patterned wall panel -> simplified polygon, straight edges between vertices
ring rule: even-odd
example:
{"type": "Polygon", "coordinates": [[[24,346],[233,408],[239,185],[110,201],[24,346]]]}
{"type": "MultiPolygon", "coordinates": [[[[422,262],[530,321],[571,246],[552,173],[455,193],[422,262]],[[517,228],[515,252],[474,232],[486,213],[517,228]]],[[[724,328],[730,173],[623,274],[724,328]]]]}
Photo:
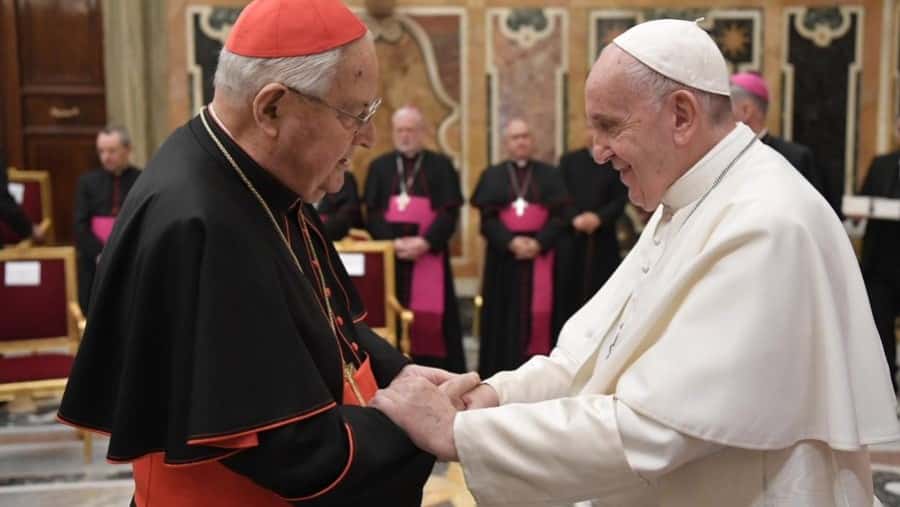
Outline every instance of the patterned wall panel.
{"type": "Polygon", "coordinates": [[[502,131],[504,125],[511,119],[523,118],[530,124],[536,143],[535,158],[555,164],[560,154],[566,150],[566,130],[568,54],[568,10],[553,8],[541,9],[523,8],[519,9],[491,8],[486,13],[486,59],[488,110],[487,132],[490,163],[505,159],[502,131]]]}
{"type": "Polygon", "coordinates": [[[790,8],[785,10],[783,75],[784,79],[783,136],[811,147],[828,180],[829,195],[834,198],[845,193],[853,193],[857,169],[859,107],[859,92],[861,84],[863,41],[863,8],[855,6],[824,8],[790,8]]]}
{"type": "Polygon", "coordinates": [[[650,20],[664,18],[689,19],[690,20],[704,18],[699,23],[715,40],[725,56],[731,71],[762,70],[763,39],[762,32],[762,10],[757,8],[735,9],[719,9],[697,8],[671,9],[646,8],[625,10],[617,9],[604,9],[594,10],[590,13],[588,65],[591,66],[603,48],[617,36],[635,24],[650,20]]]}

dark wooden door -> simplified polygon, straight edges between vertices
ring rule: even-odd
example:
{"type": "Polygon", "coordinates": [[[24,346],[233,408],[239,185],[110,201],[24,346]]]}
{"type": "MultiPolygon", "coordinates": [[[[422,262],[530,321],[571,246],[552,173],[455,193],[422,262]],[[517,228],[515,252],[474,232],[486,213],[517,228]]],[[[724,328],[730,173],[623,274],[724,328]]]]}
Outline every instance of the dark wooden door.
{"type": "Polygon", "coordinates": [[[53,201],[53,220],[57,243],[71,242],[74,196],[78,175],[98,165],[94,144],[96,133],[106,123],[105,84],[103,66],[103,37],[100,0],[1,0],[2,4],[2,42],[8,50],[1,64],[10,78],[5,82],[4,119],[6,150],[11,164],[24,169],[45,170],[51,173],[53,201]]]}

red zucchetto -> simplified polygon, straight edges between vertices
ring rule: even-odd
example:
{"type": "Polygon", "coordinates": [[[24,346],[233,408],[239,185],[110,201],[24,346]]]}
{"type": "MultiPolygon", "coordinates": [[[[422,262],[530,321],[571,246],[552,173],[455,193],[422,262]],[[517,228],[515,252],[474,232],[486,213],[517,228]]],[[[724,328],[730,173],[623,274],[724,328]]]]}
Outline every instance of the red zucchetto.
{"type": "Polygon", "coordinates": [[[321,53],[342,46],[363,36],[368,29],[340,0],[255,0],[244,8],[229,35],[225,47],[232,53],[246,57],[271,58],[303,56],[321,53]]]}

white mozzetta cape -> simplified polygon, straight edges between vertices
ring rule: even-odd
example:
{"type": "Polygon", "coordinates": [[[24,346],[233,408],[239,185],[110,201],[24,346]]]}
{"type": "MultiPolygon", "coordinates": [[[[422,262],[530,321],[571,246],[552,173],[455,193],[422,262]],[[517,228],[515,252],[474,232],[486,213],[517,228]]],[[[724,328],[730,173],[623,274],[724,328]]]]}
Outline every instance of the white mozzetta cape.
{"type": "MultiPolygon", "coordinates": [[[[558,344],[549,357],[535,357],[516,371],[500,373],[488,381],[499,393],[502,407],[458,414],[455,424],[456,443],[473,492],[482,503],[537,505],[609,494],[610,505],[633,505],[626,500],[612,501],[612,492],[640,484],[640,479],[620,467],[625,460],[614,419],[615,403],[623,403],[636,412],[687,435],[733,448],[706,459],[712,465],[725,459],[734,468],[743,458],[733,452],[785,450],[804,441],[835,451],[857,451],[870,444],[900,439],[893,392],[856,258],[840,222],[824,200],[780,155],[756,140],[748,127],[740,125],[669,189],[634,249],[607,283],[563,328],[558,344]],[[717,186],[715,179],[750,144],[717,186]]],[[[703,486],[698,481],[716,474],[693,463],[686,468],[684,491],[703,486]]],[[[665,505],[682,505],[675,497],[665,505]]]]}

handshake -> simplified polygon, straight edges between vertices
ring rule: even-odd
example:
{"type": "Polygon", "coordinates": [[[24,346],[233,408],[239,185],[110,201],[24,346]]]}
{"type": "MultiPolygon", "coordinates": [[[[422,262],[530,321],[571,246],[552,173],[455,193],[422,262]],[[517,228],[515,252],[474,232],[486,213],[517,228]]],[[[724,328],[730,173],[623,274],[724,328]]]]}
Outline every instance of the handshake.
{"type": "Polygon", "coordinates": [[[416,446],[434,455],[441,461],[458,461],[458,455],[454,440],[453,425],[457,411],[499,406],[499,400],[496,391],[487,384],[482,384],[478,373],[454,374],[440,369],[408,364],[387,388],[377,391],[369,405],[382,412],[406,432],[416,446]]]}

